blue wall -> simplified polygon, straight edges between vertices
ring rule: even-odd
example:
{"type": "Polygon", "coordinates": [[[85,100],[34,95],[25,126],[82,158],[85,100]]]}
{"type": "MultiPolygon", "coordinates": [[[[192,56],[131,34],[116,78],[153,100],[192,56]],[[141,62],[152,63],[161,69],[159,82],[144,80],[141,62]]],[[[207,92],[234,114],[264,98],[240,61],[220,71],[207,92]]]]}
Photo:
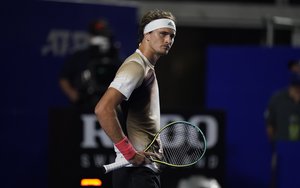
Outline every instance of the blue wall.
{"type": "MultiPolygon", "coordinates": [[[[71,35],[75,32],[82,31],[87,31],[87,27],[91,20],[102,18],[106,18],[110,24],[118,41],[122,44],[120,52],[122,56],[126,56],[135,50],[137,41],[137,16],[135,7],[123,7],[104,5],[89,5],[35,1],[13,1],[5,2],[1,8],[1,42],[0,46],[1,54],[1,66],[0,83],[1,87],[0,124],[1,153],[0,157],[1,165],[1,170],[0,174],[1,180],[0,187],[6,188],[19,187],[47,187],[48,139],[48,107],[64,105],[67,101],[58,86],[58,74],[66,55],[71,51],[74,44],[71,37],[67,38],[67,52],[62,54],[50,52],[48,53],[42,53],[43,48],[49,45],[48,38],[50,31],[57,30],[63,31],[71,35]]],[[[60,45],[57,49],[62,45],[61,41],[57,44],[60,45]]]]}
{"type": "MultiPolygon", "coordinates": [[[[264,48],[260,47],[245,47],[239,46],[233,47],[211,46],[207,52],[206,103],[206,107],[210,109],[224,109],[227,115],[226,144],[226,179],[228,187],[259,188],[267,187],[270,176],[270,167],[271,149],[268,142],[266,134],[263,114],[270,97],[273,92],[286,86],[288,82],[288,75],[287,62],[291,59],[300,58],[300,49],[294,49],[287,47],[264,48]]],[[[291,174],[299,173],[294,171],[291,174]]]]}
{"type": "MultiPolygon", "coordinates": [[[[85,31],[89,21],[96,18],[103,17],[108,19],[116,36],[117,40],[121,42],[121,54],[123,58],[135,50],[137,38],[137,16],[135,7],[119,7],[104,5],[88,5],[32,1],[4,2],[0,17],[2,25],[0,38],[1,62],[1,72],[0,76],[1,92],[0,118],[1,166],[1,187],[5,188],[10,187],[47,187],[48,129],[48,107],[66,105],[67,101],[58,86],[57,78],[66,54],[59,55],[51,53],[42,54],[43,47],[49,45],[47,39],[51,30],[56,29],[67,31],[71,34],[76,31],[85,31]]],[[[286,85],[287,81],[286,61],[291,58],[300,57],[300,50],[286,47],[272,48],[244,47],[228,47],[214,46],[207,50],[206,105],[208,109],[224,109],[227,115],[226,147],[226,173],[227,187],[259,188],[266,187],[269,179],[270,150],[265,133],[263,114],[265,107],[272,92],[286,85]]],[[[291,154],[298,145],[288,147],[291,154]]],[[[72,49],[72,41],[68,41],[68,51],[72,49]]]]}

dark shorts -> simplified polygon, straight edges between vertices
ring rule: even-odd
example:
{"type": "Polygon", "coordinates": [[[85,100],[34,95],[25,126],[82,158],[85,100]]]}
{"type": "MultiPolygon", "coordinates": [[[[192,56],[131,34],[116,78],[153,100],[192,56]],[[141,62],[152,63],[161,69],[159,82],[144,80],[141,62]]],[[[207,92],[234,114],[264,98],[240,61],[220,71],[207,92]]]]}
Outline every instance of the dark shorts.
{"type": "Polygon", "coordinates": [[[160,178],[159,173],[156,173],[150,169],[146,167],[126,167],[113,171],[112,177],[113,183],[113,188],[160,188],[160,178]]]}

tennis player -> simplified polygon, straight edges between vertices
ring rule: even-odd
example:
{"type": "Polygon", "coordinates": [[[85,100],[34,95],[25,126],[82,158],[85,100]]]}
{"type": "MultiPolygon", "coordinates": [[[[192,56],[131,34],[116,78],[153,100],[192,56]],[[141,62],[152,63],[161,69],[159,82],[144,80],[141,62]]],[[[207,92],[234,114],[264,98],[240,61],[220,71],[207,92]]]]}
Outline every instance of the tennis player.
{"type": "Polygon", "coordinates": [[[127,167],[122,168],[113,172],[113,184],[114,188],[160,188],[159,168],[156,164],[148,162],[147,157],[159,157],[161,152],[159,138],[149,152],[142,152],[152,140],[155,134],[160,128],[160,112],[159,93],[157,81],[155,73],[155,65],[161,56],[168,54],[173,44],[176,33],[175,18],[171,12],[156,9],[150,11],[143,16],[139,28],[139,46],[134,53],[125,60],[118,70],[114,79],[103,96],[98,103],[95,109],[95,113],[100,124],[106,133],[114,143],[116,154],[116,161],[125,158],[132,164],[127,167]],[[118,118],[117,108],[121,105],[126,127],[122,129],[121,122],[118,118]]]}

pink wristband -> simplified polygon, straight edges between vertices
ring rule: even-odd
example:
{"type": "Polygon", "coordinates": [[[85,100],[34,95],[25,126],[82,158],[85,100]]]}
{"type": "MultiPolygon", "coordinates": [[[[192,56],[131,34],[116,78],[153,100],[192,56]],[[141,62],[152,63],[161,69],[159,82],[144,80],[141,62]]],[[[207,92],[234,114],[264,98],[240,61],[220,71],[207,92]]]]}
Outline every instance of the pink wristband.
{"type": "Polygon", "coordinates": [[[117,143],[115,145],[125,158],[125,159],[129,161],[131,159],[135,156],[136,152],[136,151],[132,145],[129,141],[127,137],[123,137],[125,138],[123,139],[117,143]]]}

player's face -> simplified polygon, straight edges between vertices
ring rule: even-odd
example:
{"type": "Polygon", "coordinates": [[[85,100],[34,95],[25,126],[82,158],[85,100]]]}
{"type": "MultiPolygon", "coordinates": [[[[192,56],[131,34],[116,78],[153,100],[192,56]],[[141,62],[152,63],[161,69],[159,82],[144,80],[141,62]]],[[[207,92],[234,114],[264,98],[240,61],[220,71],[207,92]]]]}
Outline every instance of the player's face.
{"type": "Polygon", "coordinates": [[[151,38],[150,39],[150,45],[154,52],[160,55],[165,55],[168,53],[172,46],[174,42],[175,36],[175,32],[173,29],[167,28],[162,28],[154,30],[150,33],[149,33],[151,38]]]}

